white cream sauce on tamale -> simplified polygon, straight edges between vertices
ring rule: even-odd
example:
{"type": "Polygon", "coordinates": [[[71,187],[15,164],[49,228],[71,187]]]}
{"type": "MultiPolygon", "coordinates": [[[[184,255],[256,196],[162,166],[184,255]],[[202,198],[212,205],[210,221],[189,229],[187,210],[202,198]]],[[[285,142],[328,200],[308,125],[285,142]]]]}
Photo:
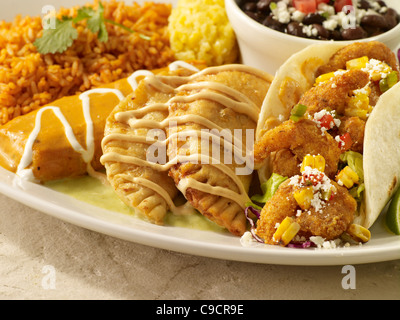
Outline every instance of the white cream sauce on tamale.
{"type": "MultiPolygon", "coordinates": [[[[171,117],[159,122],[141,118],[148,113],[155,111],[168,111],[169,106],[173,103],[188,103],[201,99],[213,101],[240,114],[244,114],[257,123],[259,109],[250,99],[240,92],[220,83],[208,81],[191,82],[202,76],[215,74],[225,71],[237,71],[252,74],[267,81],[271,80],[262,72],[248,66],[236,64],[209,68],[199,71],[191,65],[177,60],[168,67],[171,71],[182,67],[197,72],[188,77],[174,76],[156,76],[149,71],[144,70],[136,71],[127,79],[134,92],[138,85],[136,78],[143,77],[146,84],[161,92],[175,94],[167,103],[156,103],[147,105],[139,109],[116,113],[114,118],[120,122],[125,123],[132,128],[141,128],[166,130],[172,121],[178,124],[193,123],[210,130],[205,136],[211,140],[224,138],[224,148],[238,158],[243,160],[250,152],[242,141],[237,143],[235,135],[229,140],[214,131],[221,132],[225,130],[212,121],[199,115],[189,114],[177,117],[171,117]],[[193,93],[186,95],[175,95],[178,93],[192,91],[193,93]],[[245,150],[246,155],[242,156],[245,150]]],[[[94,154],[94,137],[93,124],[90,114],[90,95],[95,93],[104,94],[115,94],[121,102],[125,97],[120,90],[102,88],[90,90],[81,94],[80,98],[86,124],[86,148],[81,145],[74,134],[71,126],[62,114],[60,108],[52,106],[45,107],[37,113],[34,128],[28,139],[16,174],[25,179],[34,180],[32,169],[29,168],[32,162],[33,147],[35,140],[41,129],[41,119],[44,112],[54,112],[61,122],[64,128],[66,137],[74,150],[81,154],[83,160],[87,165],[88,174],[106,183],[105,174],[95,172],[91,166],[94,154]]],[[[237,188],[237,192],[225,188],[212,186],[187,177],[182,179],[177,187],[185,196],[187,188],[193,188],[203,192],[228,198],[235,202],[244,209],[245,205],[249,198],[243,184],[231,167],[213,160],[213,156],[196,153],[189,156],[177,155],[164,164],[155,163],[133,156],[121,155],[113,152],[104,154],[100,159],[103,164],[108,161],[124,162],[140,166],[146,166],[158,171],[168,171],[174,164],[194,161],[211,165],[218,169],[232,180],[237,188]]],[[[159,143],[167,145],[172,139],[177,139],[181,136],[205,134],[200,130],[192,129],[173,134],[163,141],[149,139],[142,136],[127,135],[114,133],[106,136],[102,142],[102,147],[108,142],[116,139],[147,144],[159,143]]],[[[164,199],[174,214],[182,215],[194,211],[189,205],[176,206],[168,193],[159,185],[147,179],[132,176],[132,182],[152,190],[164,199]]]]}

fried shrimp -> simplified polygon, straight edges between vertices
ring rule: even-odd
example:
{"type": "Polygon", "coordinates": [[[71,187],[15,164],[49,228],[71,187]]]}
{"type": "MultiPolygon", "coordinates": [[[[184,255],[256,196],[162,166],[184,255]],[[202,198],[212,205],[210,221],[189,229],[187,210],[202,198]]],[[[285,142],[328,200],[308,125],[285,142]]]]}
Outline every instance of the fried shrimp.
{"type": "Polygon", "coordinates": [[[366,122],[358,117],[341,117],[341,123],[339,127],[339,134],[349,133],[352,143],[350,150],[361,153],[363,152],[364,134],[366,122]]]}
{"type": "Polygon", "coordinates": [[[306,119],[302,119],[297,122],[289,120],[271,130],[267,131],[256,143],[254,148],[255,162],[261,163],[271,156],[272,167],[274,172],[284,176],[292,176],[299,173],[299,165],[305,156],[309,154],[320,154],[326,159],[326,166],[325,170],[329,177],[333,177],[336,173],[341,152],[337,142],[330,134],[326,133],[322,134],[321,130],[314,121],[306,119]],[[288,151],[292,154],[290,158],[288,151]],[[287,150],[283,153],[282,154],[282,150],[287,150]],[[292,164],[295,161],[297,165],[292,164]]]}
{"type": "Polygon", "coordinates": [[[266,203],[261,212],[260,218],[257,222],[256,234],[263,239],[268,244],[277,244],[274,235],[279,224],[287,217],[293,217],[295,222],[300,225],[300,230],[297,235],[308,237],[312,235],[317,236],[321,236],[327,240],[331,240],[338,237],[347,230],[354,218],[354,213],[357,208],[357,204],[346,188],[340,186],[331,180],[330,182],[334,187],[336,192],[332,198],[328,201],[322,201],[322,209],[311,206],[308,210],[301,210],[294,196],[295,191],[305,187],[296,186],[293,182],[293,178],[283,182],[270,200],[266,203]]]}
{"type": "Polygon", "coordinates": [[[317,76],[327,73],[336,71],[340,69],[345,69],[347,61],[364,56],[368,56],[370,59],[374,59],[386,62],[390,66],[396,71],[399,71],[399,66],[395,55],[387,46],[382,43],[374,41],[369,42],[360,42],[352,44],[341,49],[336,52],[331,58],[328,63],[320,67],[317,72],[317,76]]]}
{"type": "Polygon", "coordinates": [[[361,89],[367,85],[369,81],[369,74],[360,70],[351,70],[342,74],[339,74],[331,79],[313,87],[304,94],[300,100],[299,103],[307,106],[307,112],[312,115],[315,113],[328,108],[332,110],[336,110],[337,114],[343,115],[354,90],[361,89]]]}

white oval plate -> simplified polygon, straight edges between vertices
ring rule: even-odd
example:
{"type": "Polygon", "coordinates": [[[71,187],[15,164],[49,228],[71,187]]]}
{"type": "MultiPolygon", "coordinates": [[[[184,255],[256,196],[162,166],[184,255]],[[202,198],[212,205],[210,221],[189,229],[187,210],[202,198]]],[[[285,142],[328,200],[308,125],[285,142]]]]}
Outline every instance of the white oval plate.
{"type": "Polygon", "coordinates": [[[394,236],[384,229],[382,219],[378,220],[372,228],[372,239],[367,244],[343,248],[329,249],[297,249],[257,244],[251,247],[242,247],[239,238],[228,234],[175,227],[161,226],[154,225],[130,216],[96,207],[40,185],[21,180],[18,176],[0,167],[0,192],[13,199],[35,209],[67,222],[98,232],[137,243],[184,253],[222,259],[259,263],[294,265],[339,265],[368,263],[400,259],[400,236],[394,236]]]}
{"type": "MultiPolygon", "coordinates": [[[[163,249],[171,250],[184,253],[222,259],[257,263],[295,265],[339,265],[368,263],[400,259],[400,236],[394,236],[385,229],[381,217],[371,229],[372,238],[366,245],[332,249],[299,249],[287,248],[259,244],[251,247],[242,247],[239,238],[227,234],[174,227],[164,227],[150,224],[144,221],[122,214],[102,209],[77,200],[71,197],[40,185],[20,180],[16,175],[0,167],[0,192],[7,196],[28,206],[52,216],[81,227],[129,241],[163,249]]],[[[41,15],[41,9],[48,1],[15,0],[6,5],[6,10],[1,11],[0,18],[10,21],[17,13],[36,15],[41,15]]],[[[88,3],[81,0],[51,0],[52,4],[57,8],[61,6],[66,7],[73,5],[88,3]]],[[[163,2],[176,3],[172,0],[156,1],[163,2]]]]}

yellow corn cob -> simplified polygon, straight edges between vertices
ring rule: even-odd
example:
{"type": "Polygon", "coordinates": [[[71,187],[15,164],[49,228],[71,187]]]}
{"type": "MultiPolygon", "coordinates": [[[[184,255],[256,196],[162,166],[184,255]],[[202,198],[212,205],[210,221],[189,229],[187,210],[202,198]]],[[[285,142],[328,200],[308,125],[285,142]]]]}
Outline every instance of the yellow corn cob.
{"type": "Polygon", "coordinates": [[[342,170],[340,171],[336,177],[336,181],[340,184],[341,181],[349,190],[354,184],[359,182],[359,178],[356,172],[352,170],[349,166],[347,166],[342,170]]]}
{"type": "Polygon", "coordinates": [[[319,155],[313,156],[315,155],[308,155],[304,157],[301,167],[300,171],[304,173],[305,167],[309,166],[310,167],[318,170],[322,172],[324,172],[325,168],[325,160],[323,156],[319,155]]]}
{"type": "Polygon", "coordinates": [[[286,217],[280,224],[273,236],[274,241],[280,243],[285,246],[294,238],[300,229],[300,225],[296,222],[295,223],[294,218],[290,217],[286,217]]]}
{"type": "Polygon", "coordinates": [[[319,84],[325,82],[329,80],[333,77],[335,76],[334,72],[330,72],[330,73],[323,74],[316,78],[315,83],[315,84],[319,84]]]}
{"type": "Polygon", "coordinates": [[[360,225],[356,224],[351,224],[347,230],[347,232],[355,241],[364,243],[369,241],[371,237],[371,235],[370,231],[366,228],[360,225]]]}
{"type": "Polygon", "coordinates": [[[310,208],[311,206],[311,202],[313,198],[313,190],[312,186],[310,186],[308,187],[302,188],[295,191],[294,194],[293,194],[296,201],[301,208],[301,209],[306,210],[310,208]]]}
{"type": "Polygon", "coordinates": [[[353,59],[346,62],[346,69],[349,70],[356,69],[360,69],[365,68],[368,62],[369,62],[369,58],[367,56],[363,56],[363,57],[353,59]]]}

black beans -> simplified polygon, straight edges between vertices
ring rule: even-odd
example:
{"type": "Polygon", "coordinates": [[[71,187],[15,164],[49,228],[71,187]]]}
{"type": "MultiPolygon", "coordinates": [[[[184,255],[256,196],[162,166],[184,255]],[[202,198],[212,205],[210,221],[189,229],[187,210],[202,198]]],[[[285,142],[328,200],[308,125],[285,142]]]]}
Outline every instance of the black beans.
{"type": "Polygon", "coordinates": [[[384,18],[386,22],[386,29],[390,30],[391,29],[395,27],[399,22],[399,16],[397,12],[393,9],[392,8],[388,8],[386,13],[384,14],[384,18]]]}
{"type": "Polygon", "coordinates": [[[269,14],[271,12],[270,7],[270,5],[273,0],[259,0],[256,5],[258,10],[263,13],[269,14]]]}
{"type": "MultiPolygon", "coordinates": [[[[400,21],[400,17],[396,10],[392,8],[388,8],[385,2],[380,0],[358,0],[358,9],[368,14],[363,16],[358,25],[347,28],[339,23],[335,28],[336,23],[330,16],[329,10],[323,12],[320,10],[314,13],[310,13],[302,15],[288,5],[286,9],[287,1],[277,0],[241,0],[238,5],[249,17],[270,28],[277,31],[286,33],[293,36],[324,40],[353,40],[371,37],[382,33],[394,28],[400,21]]],[[[333,9],[334,2],[330,1],[328,5],[333,9]]],[[[346,14],[352,14],[353,10],[346,14]]]]}
{"type": "Polygon", "coordinates": [[[361,20],[361,26],[368,26],[377,28],[382,29],[386,28],[387,24],[386,21],[383,16],[374,14],[368,14],[370,15],[365,15],[361,20]]]}
{"type": "Polygon", "coordinates": [[[329,31],[326,29],[320,24],[314,24],[312,25],[318,32],[318,39],[325,40],[329,39],[330,35],[329,31]]]}
{"type": "Polygon", "coordinates": [[[284,32],[285,30],[285,25],[274,19],[273,18],[272,16],[267,16],[267,18],[261,23],[264,25],[272,29],[277,31],[284,32]]]}
{"type": "Polygon", "coordinates": [[[301,26],[299,22],[295,21],[291,21],[287,26],[287,32],[288,34],[300,37],[304,37],[306,36],[303,31],[303,26],[301,26]]]}
{"type": "Polygon", "coordinates": [[[361,27],[357,27],[355,28],[350,28],[344,29],[341,33],[343,40],[353,40],[365,38],[367,37],[367,34],[365,30],[361,27]]]}
{"type": "Polygon", "coordinates": [[[310,13],[305,16],[302,22],[303,24],[308,25],[314,24],[318,24],[322,25],[323,21],[327,20],[321,15],[317,13],[310,13]]]}

